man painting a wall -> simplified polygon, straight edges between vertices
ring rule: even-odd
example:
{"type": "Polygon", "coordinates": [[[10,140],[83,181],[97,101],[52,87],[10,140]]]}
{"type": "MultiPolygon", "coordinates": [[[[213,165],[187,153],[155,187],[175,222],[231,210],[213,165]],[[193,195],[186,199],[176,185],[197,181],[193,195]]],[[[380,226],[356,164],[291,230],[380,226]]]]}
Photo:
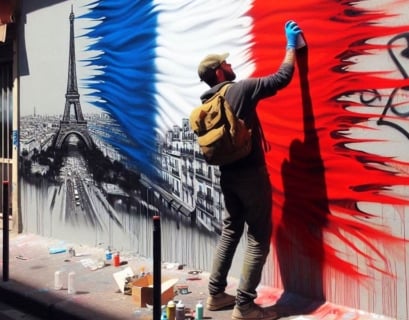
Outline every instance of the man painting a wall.
{"type": "MultiPolygon", "coordinates": [[[[61,187],[30,184],[31,177],[22,183],[22,211],[25,231],[47,234],[49,230],[62,232],[67,238],[75,234],[68,229],[77,222],[73,212],[87,212],[79,205],[63,207],[64,196],[83,186],[83,192],[111,210],[95,221],[95,229],[79,223],[78,231],[85,241],[117,242],[132,247],[146,244],[139,237],[139,219],[153,210],[169,208],[169,242],[185,246],[190,235],[195,234],[207,249],[213,247],[216,236],[204,237],[207,231],[216,233],[217,222],[221,221],[223,199],[217,188],[217,173],[203,162],[189,137],[194,136],[185,125],[190,110],[200,103],[198,97],[207,88],[196,76],[197,64],[207,52],[228,52],[238,80],[268,74],[273,66],[281,63],[286,37],[279,31],[289,18],[299,22],[306,36],[309,51],[298,59],[292,82],[274,98],[262,101],[257,110],[264,133],[272,151],[266,154],[266,165],[274,191],[272,217],[274,227],[272,243],[275,249],[267,259],[262,282],[287,289],[402,319],[407,318],[406,296],[396,279],[407,285],[409,280],[403,270],[408,258],[401,256],[407,249],[404,227],[407,223],[407,135],[406,116],[408,79],[407,4],[401,1],[297,1],[281,3],[260,1],[223,1],[213,4],[203,1],[149,1],[141,3],[125,0],[81,1],[82,5],[74,6],[78,88],[83,110],[93,137],[112,166],[104,172],[73,174],[83,163],[70,156],[62,173],[67,182],[61,187]],[[171,229],[180,227],[179,217],[191,219],[194,212],[197,224],[194,229],[172,234],[171,229]],[[125,170],[119,163],[141,175],[136,184],[124,183],[125,170]],[[50,217],[61,208],[66,209],[64,224],[50,217]],[[394,303],[376,303],[389,296],[406,297],[394,303]],[[129,194],[135,195],[136,203],[128,202],[129,194]],[[102,226],[110,226],[103,232],[95,231],[102,226]],[[101,195],[107,194],[108,202],[101,200],[101,195]],[[29,213],[41,212],[41,219],[29,213]],[[56,192],[62,187],[67,193],[56,192]],[[352,289],[357,295],[346,294],[352,289]]],[[[37,127],[52,133],[64,108],[68,57],[70,4],[63,2],[48,8],[35,8],[31,1],[22,1],[22,11],[26,16],[24,51],[30,59],[29,69],[21,79],[21,118],[28,126],[41,120],[46,122],[37,127]],[[61,29],[58,39],[47,31],[61,29]],[[66,55],[57,55],[51,48],[60,48],[66,55]],[[45,82],[49,94],[43,95],[45,82]]],[[[28,148],[22,156],[35,179],[46,179],[49,157],[43,157],[40,141],[25,139],[32,128],[23,127],[19,142],[28,148]]],[[[212,248],[204,256],[189,246],[183,255],[188,264],[210,269],[212,248]]],[[[164,248],[165,259],[177,260],[183,257],[172,257],[174,250],[164,248]]],[[[139,249],[149,256],[148,245],[139,249]]]]}

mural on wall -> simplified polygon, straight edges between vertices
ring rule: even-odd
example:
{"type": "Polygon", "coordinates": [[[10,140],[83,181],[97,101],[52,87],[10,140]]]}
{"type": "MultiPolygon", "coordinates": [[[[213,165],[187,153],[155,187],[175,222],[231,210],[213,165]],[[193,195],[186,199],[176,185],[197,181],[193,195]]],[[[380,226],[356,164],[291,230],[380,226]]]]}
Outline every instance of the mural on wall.
{"type": "MultiPolygon", "coordinates": [[[[258,110],[266,136],[271,146],[267,159],[274,188],[274,247],[265,282],[299,293],[364,308],[403,319],[408,312],[404,302],[378,304],[368,294],[381,286],[379,296],[395,296],[405,291],[397,285],[398,278],[408,285],[409,280],[403,266],[409,263],[406,231],[408,226],[408,115],[409,26],[408,4],[400,0],[359,1],[330,1],[308,0],[282,3],[259,1],[176,1],[80,0],[57,5],[58,19],[49,22],[64,30],[58,40],[67,52],[60,57],[52,50],[46,51],[49,67],[43,61],[31,62],[40,46],[35,46],[35,27],[26,30],[25,41],[31,67],[22,81],[20,149],[21,157],[23,223],[25,230],[103,245],[134,250],[143,255],[151,254],[149,218],[157,212],[165,221],[164,235],[170,244],[164,248],[165,258],[210,270],[212,249],[219,234],[224,207],[216,167],[207,166],[200,154],[187,120],[189,113],[199,102],[199,95],[208,88],[196,77],[197,64],[207,53],[230,52],[229,61],[240,78],[264,75],[275,71],[284,55],[285,46],[284,23],[290,19],[297,20],[304,32],[308,47],[298,52],[296,73],[291,84],[276,96],[263,102],[258,110]],[[62,72],[45,76],[35,68],[49,69],[54,62],[62,72]],[[345,291],[352,286],[360,292],[356,296],[340,298],[336,291],[345,291]],[[41,96],[43,86],[51,93],[41,96]],[[336,289],[329,279],[336,279],[336,289]]],[[[23,8],[32,20],[44,18],[41,11],[25,0],[23,8]]]]}

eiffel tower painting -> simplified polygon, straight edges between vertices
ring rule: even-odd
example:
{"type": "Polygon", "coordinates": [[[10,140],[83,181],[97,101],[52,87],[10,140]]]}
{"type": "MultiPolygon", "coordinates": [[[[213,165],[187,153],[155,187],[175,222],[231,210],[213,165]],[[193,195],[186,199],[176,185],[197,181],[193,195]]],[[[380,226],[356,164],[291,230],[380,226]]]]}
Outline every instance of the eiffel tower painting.
{"type": "Polygon", "coordinates": [[[65,107],[63,117],[60,122],[60,126],[54,141],[54,148],[59,149],[61,148],[65,140],[69,135],[74,134],[83,140],[88,149],[94,149],[94,144],[87,128],[87,121],[84,119],[80,102],[77,83],[76,68],[74,33],[74,17],[73,8],[71,5],[71,12],[69,17],[70,25],[69,63],[68,66],[68,78],[65,107]],[[71,116],[71,109],[72,107],[75,115],[71,116]]]}

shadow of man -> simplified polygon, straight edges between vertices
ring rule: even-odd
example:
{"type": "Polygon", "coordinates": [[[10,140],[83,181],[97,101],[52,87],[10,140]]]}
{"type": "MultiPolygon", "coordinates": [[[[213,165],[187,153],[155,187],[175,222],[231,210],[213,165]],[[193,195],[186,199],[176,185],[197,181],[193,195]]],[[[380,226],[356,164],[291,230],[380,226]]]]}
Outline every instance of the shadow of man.
{"type": "Polygon", "coordinates": [[[281,277],[284,288],[284,292],[275,306],[283,315],[290,315],[310,313],[325,301],[323,289],[323,272],[324,258],[323,229],[326,225],[329,212],[323,163],[320,153],[319,139],[316,130],[308,80],[308,48],[304,47],[297,52],[297,63],[301,86],[304,135],[304,142],[297,139],[291,142],[289,150],[289,158],[282,163],[282,174],[284,193],[284,199],[282,217],[276,231],[276,248],[281,277]]]}

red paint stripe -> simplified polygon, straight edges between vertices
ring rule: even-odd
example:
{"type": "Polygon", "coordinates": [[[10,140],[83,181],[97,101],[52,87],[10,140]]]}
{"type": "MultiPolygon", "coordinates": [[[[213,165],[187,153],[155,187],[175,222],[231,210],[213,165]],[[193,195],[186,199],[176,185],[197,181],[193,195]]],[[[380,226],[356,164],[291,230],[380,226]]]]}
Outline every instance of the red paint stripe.
{"type": "MultiPolygon", "coordinates": [[[[291,266],[300,256],[311,265],[324,270],[327,266],[358,279],[366,275],[367,266],[374,269],[374,259],[386,260],[379,247],[402,241],[372,221],[371,215],[360,211],[356,203],[363,201],[397,205],[406,204],[407,200],[385,192],[389,186],[409,184],[408,176],[398,175],[390,170],[374,169],[374,163],[381,167],[408,167],[408,164],[384,157],[352,150],[347,144],[361,142],[371,144],[373,140],[354,140],[341,133],[351,128],[364,128],[367,120],[380,114],[359,114],[345,108],[345,102],[336,101],[336,97],[351,91],[402,87],[409,84],[407,79],[388,79],[389,72],[374,70],[363,72],[348,72],[346,58],[368,53],[374,49],[386,50],[386,46],[370,45],[366,40],[375,37],[391,36],[407,31],[407,26],[383,27],[372,23],[389,16],[382,12],[365,12],[350,6],[348,1],[294,0],[290,2],[281,1],[256,1],[249,14],[254,18],[254,44],[252,52],[256,67],[254,77],[274,72],[283,59],[286,42],[283,24],[290,19],[297,21],[304,32],[308,45],[308,56],[304,53],[291,84],[276,96],[263,102],[258,110],[266,135],[272,146],[272,151],[266,155],[274,188],[274,211],[275,233],[274,238],[279,262],[282,266],[282,277],[291,277],[284,269],[288,265],[288,273],[298,272],[291,266]],[[351,252],[365,261],[365,265],[357,265],[346,258],[351,252]],[[327,241],[324,233],[338,240],[336,245],[327,241]],[[337,251],[344,246],[344,254],[337,251]],[[363,252],[358,245],[366,247],[363,252]]],[[[283,279],[284,285],[292,286],[290,279],[283,279]]],[[[381,272],[389,273],[386,266],[381,272]]]]}

